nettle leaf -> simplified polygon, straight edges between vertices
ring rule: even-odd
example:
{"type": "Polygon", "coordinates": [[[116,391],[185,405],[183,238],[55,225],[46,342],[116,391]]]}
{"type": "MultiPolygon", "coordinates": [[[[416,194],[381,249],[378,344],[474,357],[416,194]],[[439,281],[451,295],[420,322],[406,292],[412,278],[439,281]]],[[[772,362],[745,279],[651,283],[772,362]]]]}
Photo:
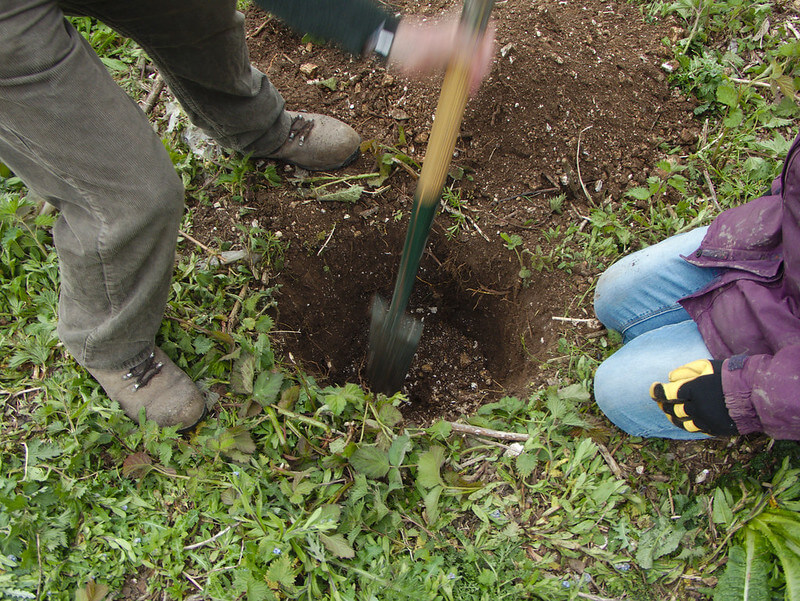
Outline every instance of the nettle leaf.
{"type": "Polygon", "coordinates": [[[393,427],[403,421],[403,416],[399,409],[390,404],[383,404],[378,411],[378,415],[381,422],[389,427],[393,427]]]}
{"type": "Polygon", "coordinates": [[[248,462],[248,456],[255,452],[256,446],[248,430],[241,426],[235,426],[222,431],[218,438],[210,441],[210,446],[236,461],[243,462],[248,462]]]}
{"type": "Polygon", "coordinates": [[[432,488],[438,485],[445,485],[441,477],[440,470],[445,458],[445,448],[438,446],[434,446],[421,454],[418,461],[417,480],[418,484],[425,488],[432,488]]]}
{"type": "Polygon", "coordinates": [[[135,479],[140,479],[147,475],[153,468],[152,463],[152,458],[145,452],[138,452],[127,456],[123,463],[122,468],[123,476],[135,479]]]}
{"type": "Polygon", "coordinates": [[[261,372],[258,376],[253,386],[253,396],[257,402],[263,406],[273,405],[277,400],[285,377],[279,372],[261,372]]]}
{"type": "Polygon", "coordinates": [[[349,403],[359,408],[363,406],[364,398],[364,393],[356,384],[349,383],[342,387],[334,387],[326,389],[327,393],[324,398],[325,403],[334,415],[340,415],[349,403]]]}
{"type": "Polygon", "coordinates": [[[643,534],[639,542],[635,557],[638,564],[645,569],[649,569],[653,567],[654,561],[660,557],[671,553],[677,549],[686,531],[683,527],[677,524],[672,524],[668,522],[660,522],[659,524],[643,534]]]}
{"type": "Polygon", "coordinates": [[[364,187],[355,185],[347,187],[348,188],[331,192],[317,196],[318,201],[342,202],[351,203],[355,203],[359,201],[364,191],[364,187]]]}
{"type": "Polygon", "coordinates": [[[436,486],[427,492],[424,498],[425,509],[423,514],[428,525],[432,526],[439,520],[439,500],[444,487],[441,486],[436,486]]]}
{"type": "Polygon", "coordinates": [[[243,353],[234,363],[231,374],[231,386],[235,393],[240,394],[253,394],[253,385],[255,374],[255,356],[249,353],[243,353]]]}
{"type": "Polygon", "coordinates": [[[528,452],[524,452],[516,457],[516,467],[520,474],[524,477],[530,476],[535,469],[538,463],[538,457],[536,454],[528,452]]]}
{"type": "Polygon", "coordinates": [[[338,534],[328,535],[320,533],[319,536],[321,541],[327,550],[337,557],[342,558],[352,558],[355,556],[355,552],[353,548],[347,540],[342,534],[338,534]]]}
{"type": "Polygon", "coordinates": [[[441,439],[443,440],[449,437],[452,431],[452,426],[449,422],[442,420],[436,422],[425,430],[430,435],[435,439],[441,439]]]}
{"type": "Polygon", "coordinates": [[[267,333],[271,331],[274,326],[274,322],[273,318],[267,315],[262,315],[257,321],[255,325],[255,331],[263,333],[267,333]]]}
{"type": "Polygon", "coordinates": [[[743,122],[744,118],[744,114],[741,108],[736,107],[731,109],[729,113],[723,120],[723,125],[728,128],[735,128],[739,126],[743,122]]]}
{"type": "Polygon", "coordinates": [[[357,472],[361,473],[370,478],[381,478],[386,475],[391,467],[389,461],[388,454],[384,451],[374,446],[360,446],[349,459],[351,465],[357,472]]]}
{"type": "Polygon", "coordinates": [[[638,200],[648,200],[652,195],[651,191],[647,188],[643,187],[635,187],[625,192],[625,195],[638,200]]]}
{"type": "Polygon", "coordinates": [[[777,77],[774,81],[777,86],[780,90],[782,94],[788,98],[793,98],[797,91],[794,84],[794,79],[789,75],[784,74],[783,76],[777,77]]]}
{"type": "Polygon", "coordinates": [[[214,342],[209,338],[205,336],[199,336],[194,339],[193,344],[195,352],[199,355],[204,355],[208,353],[214,346],[214,342]]]}
{"type": "Polygon", "coordinates": [[[265,575],[265,579],[269,582],[272,582],[288,588],[294,586],[296,574],[292,567],[292,561],[290,557],[286,555],[282,555],[271,563],[265,575]]]}
{"type": "Polygon", "coordinates": [[[716,100],[721,103],[731,108],[736,107],[739,103],[739,94],[735,86],[729,82],[724,82],[716,89],[716,100]]]}
{"type": "Polygon", "coordinates": [[[407,435],[401,435],[394,439],[388,453],[389,462],[392,466],[399,467],[402,463],[406,454],[412,447],[411,438],[407,435]]]}

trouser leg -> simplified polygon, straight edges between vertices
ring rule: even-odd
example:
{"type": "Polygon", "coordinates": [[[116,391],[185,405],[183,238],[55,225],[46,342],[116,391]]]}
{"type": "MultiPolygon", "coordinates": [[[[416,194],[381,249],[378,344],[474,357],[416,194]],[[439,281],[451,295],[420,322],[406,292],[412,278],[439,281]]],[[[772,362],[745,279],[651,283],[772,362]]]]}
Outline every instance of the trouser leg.
{"type": "Polygon", "coordinates": [[[236,11],[236,0],[141,0],[137,2],[125,2],[118,0],[64,0],[59,2],[67,12],[93,16],[139,43],[152,60],[193,123],[226,148],[255,156],[265,156],[276,150],[287,138],[292,119],[284,112],[284,100],[264,74],[251,66],[246,44],[243,15],[236,11]]]}
{"type": "Polygon", "coordinates": [[[719,270],[697,267],[683,260],[680,255],[687,256],[698,248],[708,228],[703,227],[667,239],[659,243],[624,257],[605,271],[598,280],[594,300],[595,314],[605,326],[622,333],[624,343],[649,330],[690,319],[689,314],[677,303],[680,299],[705,287],[718,276],[719,270]]]}
{"type": "Polygon", "coordinates": [[[54,231],[61,273],[59,333],[64,344],[80,363],[93,368],[123,368],[138,364],[151,351],[162,317],[174,264],[176,238],[183,207],[183,189],[163,145],[138,107],[114,82],[82,37],[66,22],[55,0],[17,0],[0,4],[0,157],[29,187],[61,210],[54,231]]]}
{"type": "Polygon", "coordinates": [[[680,366],[697,359],[712,358],[695,323],[691,319],[646,331],[625,345],[602,363],[596,371],[594,383],[594,396],[599,408],[618,427],[631,435],[645,437],[657,437],[684,440],[706,438],[705,434],[688,432],[672,424],[648,393],[652,382],[667,382],[669,372],[680,366]]]}
{"type": "Polygon", "coordinates": [[[598,406],[613,423],[631,435],[646,437],[660,437],[683,440],[705,438],[704,434],[690,433],[672,424],[649,395],[649,387],[654,381],[666,382],[670,371],[693,360],[711,357],[696,325],[678,302],[682,298],[703,288],[718,276],[719,270],[699,268],[686,262],[680,255],[688,256],[699,247],[707,228],[699,228],[626,256],[603,273],[598,281],[595,296],[595,312],[605,326],[622,333],[624,345],[598,367],[594,380],[594,395],[598,406]]]}

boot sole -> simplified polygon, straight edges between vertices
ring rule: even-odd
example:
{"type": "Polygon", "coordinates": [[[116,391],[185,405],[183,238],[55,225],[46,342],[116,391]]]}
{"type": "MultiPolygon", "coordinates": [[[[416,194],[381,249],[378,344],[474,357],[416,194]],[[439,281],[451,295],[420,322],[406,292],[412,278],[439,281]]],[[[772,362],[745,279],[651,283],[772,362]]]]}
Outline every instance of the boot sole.
{"type": "Polygon", "coordinates": [[[336,165],[315,168],[306,166],[294,161],[282,159],[271,159],[293,165],[302,169],[309,171],[329,171],[343,168],[353,163],[360,155],[360,148],[357,148],[350,156],[341,163],[336,165]]]}

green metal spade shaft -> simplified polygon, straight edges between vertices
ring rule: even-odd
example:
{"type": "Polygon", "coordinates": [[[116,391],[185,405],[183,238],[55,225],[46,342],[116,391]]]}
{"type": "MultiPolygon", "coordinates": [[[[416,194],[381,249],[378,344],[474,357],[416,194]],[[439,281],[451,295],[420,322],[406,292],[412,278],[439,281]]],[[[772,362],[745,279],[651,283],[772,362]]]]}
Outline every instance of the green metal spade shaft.
{"type": "Polygon", "coordinates": [[[413,205],[392,299],[388,309],[380,298],[373,305],[368,355],[367,376],[374,391],[391,394],[400,389],[416,349],[422,330],[422,324],[406,316],[405,312],[442,192],[467,101],[471,67],[475,53],[484,34],[494,0],[466,0],[461,18],[462,26],[470,33],[469,40],[460,47],[447,67],[435,114],[427,151],[414,197],[413,205]]]}

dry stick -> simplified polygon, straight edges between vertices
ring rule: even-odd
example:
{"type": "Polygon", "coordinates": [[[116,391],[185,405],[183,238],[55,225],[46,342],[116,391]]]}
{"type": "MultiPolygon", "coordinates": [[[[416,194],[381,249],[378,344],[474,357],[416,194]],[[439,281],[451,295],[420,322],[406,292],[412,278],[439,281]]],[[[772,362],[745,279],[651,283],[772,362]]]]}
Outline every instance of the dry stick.
{"type": "Polygon", "coordinates": [[[564,317],[552,316],[551,319],[557,321],[565,322],[573,324],[588,324],[598,326],[601,324],[597,319],[593,318],[570,318],[564,317]]]}
{"type": "Polygon", "coordinates": [[[451,431],[466,434],[496,438],[502,440],[522,442],[526,441],[530,438],[528,434],[500,431],[452,422],[447,422],[451,427],[451,431]]]}
{"type": "Polygon", "coordinates": [[[795,28],[792,24],[792,23],[787,21],[786,24],[787,28],[790,29],[797,39],[800,39],[800,33],[795,28]]]}
{"type": "Polygon", "coordinates": [[[316,256],[320,256],[321,254],[327,246],[331,239],[335,231],[336,227],[336,223],[334,223],[331,231],[321,248],[319,250],[316,256]]]}
{"type": "Polygon", "coordinates": [[[263,31],[270,21],[270,19],[268,18],[264,20],[264,21],[255,31],[250,34],[246,36],[249,40],[256,37],[263,31]]]}
{"type": "Polygon", "coordinates": [[[761,87],[770,88],[771,84],[767,82],[749,80],[740,78],[730,77],[730,80],[736,83],[761,87]]]}
{"type": "Polygon", "coordinates": [[[704,11],[704,7],[700,7],[697,12],[697,15],[683,49],[681,53],[685,55],[688,49],[688,48],[697,32],[700,20],[704,11]]]}
{"type": "Polygon", "coordinates": [[[35,387],[33,388],[28,388],[20,391],[14,392],[3,390],[0,389],[0,395],[9,396],[9,400],[32,392],[37,392],[43,390],[43,387],[35,387]]]}
{"type": "Polygon", "coordinates": [[[210,254],[215,256],[219,254],[218,252],[205,245],[182,230],[179,230],[179,234],[194,243],[202,249],[210,254]]]}
{"type": "Polygon", "coordinates": [[[579,592],[578,591],[577,596],[586,599],[590,601],[619,601],[621,600],[611,598],[607,598],[587,593],[579,592]]]}
{"type": "Polygon", "coordinates": [[[722,210],[718,202],[716,191],[712,181],[709,174],[707,170],[703,170],[703,174],[709,187],[712,201],[715,207],[718,211],[722,210]]]}
{"type": "Polygon", "coordinates": [[[239,311],[241,307],[242,300],[245,296],[249,290],[249,284],[244,284],[237,298],[226,322],[226,328],[229,333],[232,330],[239,311]]]}
{"type": "Polygon", "coordinates": [[[181,572],[200,592],[204,591],[203,587],[189,574],[185,571],[181,572]]]}
{"type": "Polygon", "coordinates": [[[580,162],[579,158],[580,154],[581,142],[581,138],[582,134],[592,128],[591,124],[579,132],[577,144],[576,155],[576,165],[578,178],[582,189],[587,199],[592,206],[596,206],[595,202],[589,194],[587,189],[584,183],[581,175],[580,162]]]}
{"type": "Polygon", "coordinates": [[[185,546],[184,546],[183,550],[191,550],[196,549],[205,545],[217,539],[222,536],[230,530],[231,530],[232,526],[228,526],[216,534],[209,538],[200,542],[185,546]]]}
{"type": "Polygon", "coordinates": [[[480,235],[488,242],[490,242],[490,240],[484,233],[474,220],[462,211],[457,211],[453,208],[448,205],[445,201],[441,201],[441,206],[445,211],[454,215],[463,217],[467,221],[471,224],[480,235]]]}
{"type": "Polygon", "coordinates": [[[624,479],[622,471],[620,467],[605,445],[597,441],[596,443],[601,454],[604,459],[612,472],[618,479],[624,479]]]}
{"type": "MultiPolygon", "coordinates": [[[[527,441],[531,437],[527,434],[501,431],[452,422],[447,422],[450,426],[452,432],[495,438],[506,441],[521,442],[527,441]]],[[[596,443],[600,452],[613,474],[620,479],[625,479],[620,467],[607,448],[601,443],[596,443]]]]}
{"type": "Polygon", "coordinates": [[[149,114],[153,109],[165,87],[165,82],[160,74],[156,78],[153,88],[147,97],[142,108],[145,114],[149,114]]]}

